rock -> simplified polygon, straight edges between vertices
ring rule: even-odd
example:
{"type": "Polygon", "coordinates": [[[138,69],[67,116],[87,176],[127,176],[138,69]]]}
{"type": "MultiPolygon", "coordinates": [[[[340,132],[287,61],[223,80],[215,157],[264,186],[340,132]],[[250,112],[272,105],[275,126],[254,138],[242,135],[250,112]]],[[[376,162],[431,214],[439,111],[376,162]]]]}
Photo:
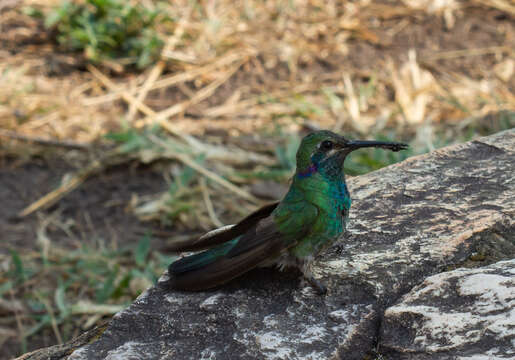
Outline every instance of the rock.
{"type": "Polygon", "coordinates": [[[500,262],[483,268],[473,269],[459,269],[432,276],[406,294],[397,303],[386,310],[381,328],[381,348],[393,351],[386,356],[398,359],[420,359],[420,353],[424,354],[424,359],[454,359],[458,355],[463,355],[462,359],[515,359],[515,260],[500,262]]]}
{"type": "MultiPolygon", "coordinates": [[[[349,186],[353,200],[349,227],[338,245],[328,250],[317,262],[314,272],[328,284],[328,295],[322,296],[314,295],[310,288],[300,284],[298,274],[270,269],[257,269],[217,290],[197,293],[165,292],[160,286],[154,286],[141,295],[130,307],[114,316],[105,330],[99,328],[97,336],[71,348],[69,359],[229,359],[362,359],[379,345],[393,355],[387,359],[402,359],[404,349],[414,349],[408,359],[434,359],[434,342],[416,336],[421,319],[413,316],[398,322],[402,305],[396,305],[399,298],[431,276],[462,265],[475,266],[513,258],[515,253],[515,130],[511,130],[464,144],[449,147],[349,180],[349,186]],[[383,320],[384,309],[390,316],[383,320]],[[394,337],[395,329],[403,332],[394,337]]],[[[478,342],[447,350],[450,356],[480,354],[487,357],[490,348],[479,348],[478,342]]],[[[505,342],[507,338],[489,332],[490,339],[505,342]]],[[[473,286],[464,291],[468,300],[478,288],[473,286]]],[[[453,297],[452,286],[442,287],[441,292],[452,291],[448,296],[453,297]]],[[[430,332],[421,332],[422,336],[430,336],[430,332]]],[[[453,305],[459,310],[462,302],[453,305]]],[[[477,316],[490,316],[479,312],[477,316]]],[[[451,308],[442,310],[452,313],[451,308]]],[[[57,355],[53,359],[65,358],[57,355]]]]}

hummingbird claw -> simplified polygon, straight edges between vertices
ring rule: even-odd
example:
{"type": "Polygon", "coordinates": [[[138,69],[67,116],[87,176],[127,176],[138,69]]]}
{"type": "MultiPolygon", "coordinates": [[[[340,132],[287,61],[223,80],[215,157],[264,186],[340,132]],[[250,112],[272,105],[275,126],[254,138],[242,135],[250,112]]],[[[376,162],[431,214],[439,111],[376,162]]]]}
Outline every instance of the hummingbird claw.
{"type": "Polygon", "coordinates": [[[327,292],[327,287],[321,282],[314,278],[315,277],[309,276],[311,277],[306,277],[306,279],[311,286],[316,292],[319,295],[325,295],[327,292]]]}

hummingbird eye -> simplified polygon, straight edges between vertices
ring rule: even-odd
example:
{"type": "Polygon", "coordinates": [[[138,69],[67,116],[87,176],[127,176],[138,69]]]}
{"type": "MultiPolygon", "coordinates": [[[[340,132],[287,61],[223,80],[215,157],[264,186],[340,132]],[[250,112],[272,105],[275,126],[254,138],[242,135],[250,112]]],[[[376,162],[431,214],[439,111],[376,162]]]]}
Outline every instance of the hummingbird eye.
{"type": "Polygon", "coordinates": [[[333,142],[329,140],[325,140],[320,144],[320,148],[323,150],[327,151],[332,149],[334,144],[333,142]]]}

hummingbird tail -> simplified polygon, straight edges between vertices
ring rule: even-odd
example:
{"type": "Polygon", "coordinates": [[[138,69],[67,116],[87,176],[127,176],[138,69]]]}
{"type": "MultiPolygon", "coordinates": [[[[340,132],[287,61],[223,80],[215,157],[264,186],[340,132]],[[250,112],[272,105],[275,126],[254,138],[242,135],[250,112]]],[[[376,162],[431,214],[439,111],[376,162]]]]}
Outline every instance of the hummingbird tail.
{"type": "MultiPolygon", "coordinates": [[[[168,270],[169,280],[161,285],[166,288],[171,289],[193,291],[197,291],[211,288],[224,282],[231,279],[231,277],[227,278],[220,270],[217,265],[222,259],[235,245],[239,239],[239,237],[225,243],[221,244],[214,248],[182,258],[169,265],[168,270]],[[216,271],[220,276],[214,276],[216,271]]],[[[229,271],[229,268],[224,269],[229,271]]]]}
{"type": "Polygon", "coordinates": [[[182,258],[176,261],[169,265],[168,269],[169,275],[177,276],[185,273],[201,269],[206,266],[212,263],[220,257],[228,253],[230,249],[234,246],[238,239],[238,238],[229,242],[221,244],[215,248],[182,258]]]}
{"type": "MultiPolygon", "coordinates": [[[[223,242],[208,250],[178,260],[171,264],[168,269],[169,280],[160,283],[163,288],[170,290],[198,291],[212,288],[221,285],[278,256],[295,242],[286,242],[275,222],[274,218],[270,216],[262,218],[262,212],[257,211],[252,220],[255,224],[254,226],[243,226],[244,230],[239,231],[237,236],[228,241],[223,242]],[[261,220],[255,219],[261,217],[261,220]]],[[[223,237],[227,236],[225,231],[219,235],[215,235],[217,242],[223,237]]],[[[246,219],[227,231],[231,232],[241,224],[245,224],[246,219]]]]}

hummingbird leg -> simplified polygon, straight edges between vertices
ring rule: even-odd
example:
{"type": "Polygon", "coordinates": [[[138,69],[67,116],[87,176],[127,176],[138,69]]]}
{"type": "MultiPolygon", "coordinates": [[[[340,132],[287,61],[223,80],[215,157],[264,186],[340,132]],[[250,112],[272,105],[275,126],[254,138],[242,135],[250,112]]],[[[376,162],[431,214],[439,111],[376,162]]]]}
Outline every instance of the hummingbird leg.
{"type": "Polygon", "coordinates": [[[321,282],[314,277],[312,272],[311,271],[310,266],[310,262],[306,263],[304,263],[301,267],[304,279],[308,282],[318,295],[325,295],[327,292],[327,287],[321,282]]]}
{"type": "Polygon", "coordinates": [[[319,295],[325,295],[327,292],[327,288],[323,283],[316,279],[312,276],[305,276],[305,278],[307,281],[316,292],[319,295]]]}

